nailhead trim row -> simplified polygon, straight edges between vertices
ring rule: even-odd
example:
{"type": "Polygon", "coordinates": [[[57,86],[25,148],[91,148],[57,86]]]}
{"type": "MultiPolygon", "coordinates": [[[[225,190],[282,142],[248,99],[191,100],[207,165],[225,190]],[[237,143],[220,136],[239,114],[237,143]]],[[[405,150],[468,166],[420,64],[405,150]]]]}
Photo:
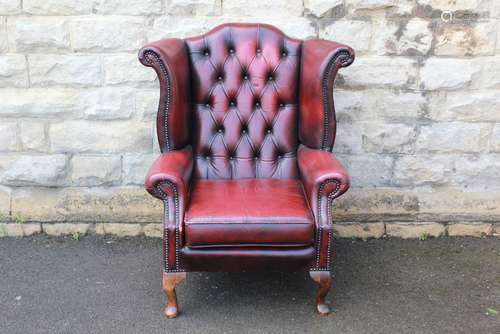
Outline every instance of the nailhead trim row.
{"type": "MultiPolygon", "coordinates": [[[[327,185],[334,183],[335,185],[335,189],[327,195],[327,215],[328,225],[332,224],[332,206],[333,200],[339,191],[340,189],[340,182],[335,179],[326,179],[320,186],[318,193],[318,204],[317,208],[318,214],[318,223],[321,224],[323,218],[321,214],[322,212],[321,208],[324,195],[324,190],[327,185]]],[[[321,246],[322,239],[323,233],[323,229],[320,225],[317,230],[316,237],[316,264],[311,270],[330,271],[331,255],[331,247],[333,236],[333,234],[331,226],[328,230],[327,251],[327,261],[326,268],[320,268],[321,246]]]]}
{"type": "Polygon", "coordinates": [[[341,49],[336,52],[333,55],[329,60],[324,73],[322,81],[323,109],[324,107],[323,130],[323,137],[321,149],[326,150],[331,150],[332,148],[328,145],[329,131],[329,120],[331,108],[329,98],[328,98],[332,92],[329,92],[328,86],[328,82],[335,67],[338,66],[344,67],[350,65],[354,60],[354,59],[347,49],[341,49]]]}
{"type": "Polygon", "coordinates": [[[163,106],[159,106],[158,113],[162,113],[164,122],[163,126],[164,130],[164,145],[161,146],[161,152],[166,152],[171,151],[171,146],[169,137],[168,118],[170,109],[172,92],[171,91],[171,78],[165,65],[158,54],[152,50],[148,50],[144,53],[144,57],[151,66],[158,68],[165,79],[167,92],[165,101],[163,106]]]}
{"type": "Polygon", "coordinates": [[[180,267],[180,257],[179,253],[180,246],[179,223],[179,201],[177,188],[175,184],[170,181],[166,180],[157,184],[154,189],[155,193],[163,200],[164,204],[164,221],[163,238],[163,242],[164,272],[184,272],[185,270],[180,267]],[[169,245],[169,231],[167,227],[168,219],[168,195],[164,193],[161,187],[163,186],[167,186],[172,189],[173,194],[174,206],[175,210],[174,214],[175,232],[175,269],[169,269],[168,257],[169,245]]]}

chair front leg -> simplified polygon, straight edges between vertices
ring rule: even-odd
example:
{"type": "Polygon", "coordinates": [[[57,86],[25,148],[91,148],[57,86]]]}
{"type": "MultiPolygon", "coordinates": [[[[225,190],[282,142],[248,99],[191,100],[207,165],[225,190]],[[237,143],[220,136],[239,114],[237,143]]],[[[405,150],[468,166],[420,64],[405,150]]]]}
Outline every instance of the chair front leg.
{"type": "Polygon", "coordinates": [[[180,262],[180,253],[182,234],[180,223],[182,215],[180,211],[180,199],[177,187],[175,184],[169,181],[164,181],[157,186],[156,190],[159,196],[163,197],[164,207],[163,251],[164,270],[162,282],[163,288],[167,296],[167,305],[164,311],[167,318],[175,318],[178,314],[178,306],[176,293],[175,289],[177,285],[186,279],[186,273],[180,262]]]}
{"type": "Polygon", "coordinates": [[[168,299],[167,305],[164,311],[167,318],[173,318],[177,317],[178,313],[178,307],[177,298],[176,294],[175,287],[186,279],[186,272],[170,273],[165,272],[163,275],[163,288],[167,296],[167,301],[168,299]]]}
{"type": "Polygon", "coordinates": [[[329,271],[310,271],[310,277],[319,285],[316,296],[316,300],[317,310],[321,316],[329,315],[330,311],[329,306],[325,303],[325,298],[329,291],[332,285],[332,279],[329,271]]]}
{"type": "Polygon", "coordinates": [[[316,213],[317,225],[317,232],[315,245],[316,251],[316,256],[314,265],[310,268],[310,276],[319,286],[316,297],[316,303],[317,309],[320,315],[328,315],[330,312],[329,306],[325,303],[325,298],[332,286],[331,269],[331,265],[333,253],[333,229],[332,212],[333,200],[338,194],[340,187],[340,182],[335,179],[328,179],[323,182],[319,188],[316,213]]]}

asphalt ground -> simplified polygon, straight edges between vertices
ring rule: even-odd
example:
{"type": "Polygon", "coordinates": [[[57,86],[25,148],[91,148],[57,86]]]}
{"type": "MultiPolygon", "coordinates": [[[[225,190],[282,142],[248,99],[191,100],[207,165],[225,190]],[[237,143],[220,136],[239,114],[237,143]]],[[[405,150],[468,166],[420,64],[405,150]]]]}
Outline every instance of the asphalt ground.
{"type": "Polygon", "coordinates": [[[89,236],[79,239],[39,236],[26,238],[0,238],[0,333],[259,333],[493,333],[500,334],[500,238],[441,238],[422,241],[386,238],[366,241],[342,239],[336,241],[334,286],[328,298],[334,311],[329,317],[319,317],[315,312],[314,301],[315,285],[306,273],[188,273],[188,279],[177,288],[181,313],[177,319],[165,319],[162,312],[165,300],[161,287],[161,240],[145,238],[120,238],[89,236]]]}

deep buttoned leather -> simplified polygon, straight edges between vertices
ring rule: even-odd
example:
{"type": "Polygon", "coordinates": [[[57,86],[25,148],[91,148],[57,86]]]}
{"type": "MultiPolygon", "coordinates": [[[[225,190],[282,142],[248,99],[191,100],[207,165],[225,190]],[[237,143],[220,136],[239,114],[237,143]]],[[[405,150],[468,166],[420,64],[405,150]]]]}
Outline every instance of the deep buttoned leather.
{"type": "Polygon", "coordinates": [[[286,180],[266,179],[248,179],[246,180],[199,180],[194,183],[189,207],[185,216],[185,232],[186,244],[191,247],[217,247],[226,246],[230,247],[251,245],[256,246],[262,245],[285,246],[305,246],[313,244],[314,230],[314,220],[303,191],[302,184],[299,180],[290,179],[286,180]]]}
{"type": "Polygon", "coordinates": [[[287,37],[280,31],[268,25],[242,24],[231,24],[218,27],[204,35],[186,39],[186,43],[191,64],[192,82],[193,87],[192,98],[195,125],[194,144],[195,162],[194,177],[206,179],[277,178],[298,178],[296,162],[297,134],[299,66],[301,47],[301,41],[287,37]]]}
{"type": "Polygon", "coordinates": [[[204,270],[209,271],[312,269],[329,271],[333,247],[331,201],[346,191],[349,185],[347,172],[329,151],[334,144],[336,124],[332,93],[334,78],[339,68],[350,65],[354,59],[354,51],[346,45],[317,39],[303,41],[287,37],[279,30],[267,24],[230,24],[221,25],[203,35],[184,39],[171,39],[150,43],[139,52],[140,62],[155,69],[159,76],[161,93],[157,122],[160,150],[165,153],[155,162],[146,180],[146,190],[165,202],[164,255],[165,272],[204,270]]]}

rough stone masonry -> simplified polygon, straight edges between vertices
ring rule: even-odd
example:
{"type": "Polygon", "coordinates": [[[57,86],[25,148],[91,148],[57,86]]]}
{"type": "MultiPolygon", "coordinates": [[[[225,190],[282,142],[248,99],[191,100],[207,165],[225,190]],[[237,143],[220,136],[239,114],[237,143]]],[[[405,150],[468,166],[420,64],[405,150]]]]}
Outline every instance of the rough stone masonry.
{"type": "Polygon", "coordinates": [[[357,51],[355,64],[339,73],[334,94],[338,121],[338,132],[335,152],[351,173],[352,189],[335,204],[335,228],[338,235],[346,237],[379,237],[385,234],[407,238],[444,235],[498,235],[500,231],[500,42],[500,1],[494,0],[176,0],[0,0],[0,222],[0,235],[28,235],[43,231],[50,234],[109,233],[124,235],[160,235],[162,204],[146,194],[142,186],[145,173],[159,152],[153,128],[158,99],[158,84],[153,71],[140,65],[135,54],[146,42],[168,37],[182,37],[201,33],[220,23],[234,21],[272,23],[293,37],[319,37],[349,44],[357,51]]]}

